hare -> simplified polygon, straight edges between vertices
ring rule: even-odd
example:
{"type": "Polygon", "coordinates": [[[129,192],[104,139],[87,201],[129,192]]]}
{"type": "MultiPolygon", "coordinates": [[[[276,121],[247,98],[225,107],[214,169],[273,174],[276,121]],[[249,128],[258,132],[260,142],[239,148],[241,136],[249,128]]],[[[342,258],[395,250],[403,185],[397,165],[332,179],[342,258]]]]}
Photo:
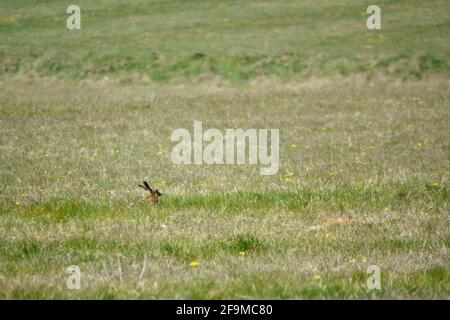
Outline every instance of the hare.
{"type": "Polygon", "coordinates": [[[145,202],[153,204],[157,204],[159,202],[159,198],[162,194],[156,189],[152,189],[146,181],[143,181],[143,185],[139,184],[139,187],[143,188],[145,190],[150,193],[142,200],[145,202]]]}

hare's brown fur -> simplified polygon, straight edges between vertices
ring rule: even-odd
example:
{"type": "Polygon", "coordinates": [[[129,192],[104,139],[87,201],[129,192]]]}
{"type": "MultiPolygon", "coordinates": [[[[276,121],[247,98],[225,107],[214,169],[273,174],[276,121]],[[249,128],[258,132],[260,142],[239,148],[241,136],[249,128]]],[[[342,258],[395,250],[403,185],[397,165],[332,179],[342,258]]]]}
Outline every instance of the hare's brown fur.
{"type": "Polygon", "coordinates": [[[145,202],[153,204],[157,204],[159,201],[159,196],[155,194],[151,194],[147,195],[144,199],[144,203],[145,202]]]}
{"type": "Polygon", "coordinates": [[[143,185],[138,185],[149,193],[147,195],[142,201],[153,204],[157,204],[159,202],[159,198],[162,194],[156,189],[152,189],[146,181],[145,182],[144,180],[143,185]]]}

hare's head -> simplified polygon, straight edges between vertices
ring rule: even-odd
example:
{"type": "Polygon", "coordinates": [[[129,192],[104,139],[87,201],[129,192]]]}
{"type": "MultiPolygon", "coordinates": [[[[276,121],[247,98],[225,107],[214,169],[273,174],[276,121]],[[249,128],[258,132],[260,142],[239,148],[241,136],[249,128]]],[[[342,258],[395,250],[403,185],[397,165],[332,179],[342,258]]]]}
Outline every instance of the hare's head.
{"type": "Polygon", "coordinates": [[[158,203],[160,195],[161,196],[163,195],[156,189],[152,189],[146,181],[143,181],[143,185],[138,185],[149,193],[148,194],[144,199],[144,201],[154,204],[158,203]]]}

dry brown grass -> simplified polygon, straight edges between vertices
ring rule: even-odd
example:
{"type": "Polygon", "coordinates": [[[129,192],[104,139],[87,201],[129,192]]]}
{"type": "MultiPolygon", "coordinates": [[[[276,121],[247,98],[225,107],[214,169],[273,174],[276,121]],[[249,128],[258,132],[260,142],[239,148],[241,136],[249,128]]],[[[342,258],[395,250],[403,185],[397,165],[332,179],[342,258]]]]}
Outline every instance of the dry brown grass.
{"type": "Polygon", "coordinates": [[[391,298],[448,298],[449,195],[449,80],[440,78],[408,82],[380,78],[369,82],[356,78],[330,78],[301,83],[266,80],[240,87],[213,82],[208,83],[159,85],[145,84],[122,85],[114,80],[76,82],[46,79],[24,79],[2,78],[0,97],[0,202],[0,296],[4,298],[391,298]],[[174,166],[170,160],[170,132],[179,127],[191,128],[194,119],[203,121],[205,127],[226,128],[281,128],[281,167],[278,176],[259,176],[258,166],[174,166]],[[165,194],[159,206],[129,205],[143,197],[136,185],[145,178],[165,194]],[[375,263],[382,268],[382,291],[370,291],[365,287],[366,267],[375,263]],[[65,286],[65,267],[78,264],[82,271],[82,291],[70,291],[65,286]],[[196,268],[188,265],[195,260],[201,263],[196,268]],[[141,277],[144,261],[147,269],[141,277]]]}

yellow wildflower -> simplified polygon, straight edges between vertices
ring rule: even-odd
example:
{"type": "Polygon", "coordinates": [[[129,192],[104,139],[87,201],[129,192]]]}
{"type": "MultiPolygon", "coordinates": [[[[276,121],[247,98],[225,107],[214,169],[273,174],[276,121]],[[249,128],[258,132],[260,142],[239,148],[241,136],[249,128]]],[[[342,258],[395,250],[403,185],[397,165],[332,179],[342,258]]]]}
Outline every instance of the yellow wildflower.
{"type": "Polygon", "coordinates": [[[284,176],[284,180],[287,182],[291,182],[292,180],[292,176],[293,178],[294,173],[289,171],[290,170],[287,170],[285,175],[284,176]]]}
{"type": "Polygon", "coordinates": [[[195,267],[200,265],[201,263],[197,261],[192,261],[190,264],[191,267],[195,267]]]}

